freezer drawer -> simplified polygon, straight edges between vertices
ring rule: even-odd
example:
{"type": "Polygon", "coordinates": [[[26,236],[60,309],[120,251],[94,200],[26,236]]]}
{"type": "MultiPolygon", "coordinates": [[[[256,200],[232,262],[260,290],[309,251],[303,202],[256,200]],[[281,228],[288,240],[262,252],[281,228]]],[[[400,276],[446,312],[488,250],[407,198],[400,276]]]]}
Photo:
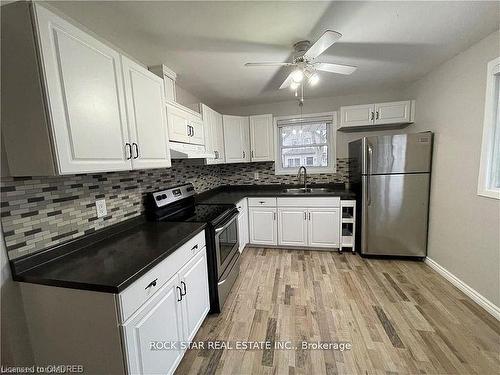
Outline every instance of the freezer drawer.
{"type": "Polygon", "coordinates": [[[430,174],[375,175],[362,177],[362,223],[361,254],[382,255],[407,256],[426,257],[427,245],[428,206],[430,174]]]}
{"type": "Polygon", "coordinates": [[[423,132],[412,134],[403,134],[388,136],[380,136],[363,138],[361,172],[363,174],[384,174],[407,173],[423,173],[430,172],[432,152],[432,132],[423,132]]]}

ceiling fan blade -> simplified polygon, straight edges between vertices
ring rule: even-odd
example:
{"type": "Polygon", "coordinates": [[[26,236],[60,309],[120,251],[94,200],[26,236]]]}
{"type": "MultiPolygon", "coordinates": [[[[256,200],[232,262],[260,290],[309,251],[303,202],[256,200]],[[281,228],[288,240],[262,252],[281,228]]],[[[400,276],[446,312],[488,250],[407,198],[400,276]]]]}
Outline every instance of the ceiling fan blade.
{"type": "Polygon", "coordinates": [[[292,73],[294,72],[291,72],[283,82],[279,88],[280,90],[285,88],[289,87],[292,82],[292,73]]]}
{"type": "Polygon", "coordinates": [[[342,34],[332,30],[326,30],[316,42],[305,52],[304,57],[305,59],[310,60],[314,59],[320,55],[333,44],[342,37],[342,34]]]}
{"type": "Polygon", "coordinates": [[[330,63],[315,63],[314,65],[316,69],[317,70],[346,75],[352,74],[357,68],[358,67],[353,66],[345,65],[330,63]]]}
{"type": "Polygon", "coordinates": [[[287,66],[296,65],[292,63],[273,62],[260,62],[258,63],[245,63],[245,66],[248,67],[252,67],[271,66],[287,66]]]}

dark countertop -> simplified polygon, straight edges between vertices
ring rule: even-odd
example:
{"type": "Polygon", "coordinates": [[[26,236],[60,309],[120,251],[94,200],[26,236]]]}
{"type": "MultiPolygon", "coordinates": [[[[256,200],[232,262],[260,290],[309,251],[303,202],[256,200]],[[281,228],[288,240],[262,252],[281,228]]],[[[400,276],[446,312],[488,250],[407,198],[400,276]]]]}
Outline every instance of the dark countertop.
{"type": "Polygon", "coordinates": [[[205,228],[205,224],[188,222],[147,222],[141,217],[97,232],[93,234],[60,246],[26,257],[11,262],[14,280],[54,286],[113,293],[118,293],[122,291],[135,280],[148,271],[205,228]]]}
{"type": "Polygon", "coordinates": [[[301,187],[296,185],[227,185],[199,194],[196,199],[197,203],[210,204],[235,204],[242,199],[246,197],[323,197],[334,196],[343,199],[355,199],[356,196],[352,189],[346,189],[344,184],[312,184],[307,187],[319,188],[324,187],[331,189],[329,192],[319,192],[303,194],[289,193],[282,191],[287,188],[296,188],[301,187]]]}

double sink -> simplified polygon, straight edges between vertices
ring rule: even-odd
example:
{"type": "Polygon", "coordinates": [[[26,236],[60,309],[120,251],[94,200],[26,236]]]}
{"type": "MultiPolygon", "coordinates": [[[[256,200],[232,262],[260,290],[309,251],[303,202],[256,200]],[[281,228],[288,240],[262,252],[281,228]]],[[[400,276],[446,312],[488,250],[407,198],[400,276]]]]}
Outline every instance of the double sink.
{"type": "Polygon", "coordinates": [[[327,193],[331,193],[335,192],[335,190],[330,188],[286,188],[288,189],[283,189],[283,193],[292,194],[298,194],[296,195],[303,194],[310,194],[327,193]]]}

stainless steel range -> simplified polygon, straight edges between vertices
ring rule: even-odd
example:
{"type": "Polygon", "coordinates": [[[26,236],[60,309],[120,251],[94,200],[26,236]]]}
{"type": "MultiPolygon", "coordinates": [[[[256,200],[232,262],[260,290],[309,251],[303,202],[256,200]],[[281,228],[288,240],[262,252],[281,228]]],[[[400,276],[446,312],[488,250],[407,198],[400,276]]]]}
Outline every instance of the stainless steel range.
{"type": "Polygon", "coordinates": [[[240,254],[238,250],[238,228],[237,221],[238,211],[234,205],[228,204],[196,204],[194,199],[195,193],[194,187],[190,184],[180,186],[148,194],[147,201],[147,215],[151,220],[177,222],[202,222],[207,224],[206,231],[207,256],[210,293],[211,313],[219,313],[239,273],[240,254]]]}

